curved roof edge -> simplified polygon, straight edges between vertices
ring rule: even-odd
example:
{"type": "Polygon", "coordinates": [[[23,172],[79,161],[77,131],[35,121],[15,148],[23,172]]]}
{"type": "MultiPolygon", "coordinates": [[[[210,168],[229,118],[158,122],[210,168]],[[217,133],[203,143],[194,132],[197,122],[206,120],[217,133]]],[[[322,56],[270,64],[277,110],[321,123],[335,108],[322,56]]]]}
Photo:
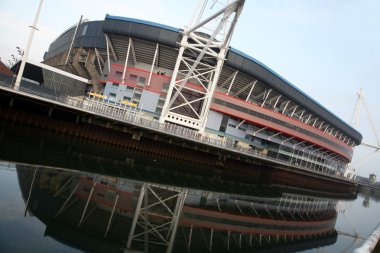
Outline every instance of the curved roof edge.
{"type": "MultiPolygon", "coordinates": [[[[329,110],[273,70],[258,60],[234,48],[230,47],[227,57],[226,65],[231,66],[244,72],[260,79],[267,85],[273,88],[283,94],[290,99],[294,99],[296,104],[298,104],[319,117],[329,122],[329,123],[360,143],[362,140],[362,135],[355,129],[329,110]],[[229,57],[230,53],[234,54],[243,59],[233,59],[229,57]],[[257,66],[249,66],[248,60],[257,66]],[[272,76],[268,76],[269,73],[272,76]]],[[[128,23],[132,23],[150,26],[155,28],[162,29],[181,35],[181,29],[149,21],[132,18],[114,16],[107,14],[105,20],[114,21],[123,21],[128,23]]],[[[171,36],[164,39],[162,36],[153,36],[153,34],[149,34],[138,32],[137,34],[133,34],[131,29],[129,26],[128,31],[124,31],[129,35],[134,35],[141,36],[156,42],[160,42],[170,46],[175,46],[177,39],[171,36]]],[[[104,25],[104,31],[120,33],[123,29],[120,27],[116,28],[114,25],[111,29],[108,25],[104,25]]]]}
{"type": "Polygon", "coordinates": [[[120,17],[107,14],[104,21],[103,30],[104,33],[112,34],[118,36],[128,36],[141,39],[150,41],[155,43],[159,43],[171,47],[177,47],[177,41],[181,33],[181,29],[148,21],[131,18],[120,17]]]}
{"type": "Polygon", "coordinates": [[[139,19],[131,18],[126,17],[114,16],[107,14],[106,15],[105,19],[109,19],[118,20],[129,22],[138,23],[146,25],[153,26],[163,29],[164,29],[176,32],[180,32],[181,29],[170,26],[157,23],[150,21],[143,20],[139,19]]]}
{"type": "MultiPolygon", "coordinates": [[[[340,130],[360,143],[362,140],[362,135],[355,129],[333,113],[280,75],[266,65],[254,58],[236,49],[231,47],[227,56],[226,65],[239,70],[261,80],[267,85],[277,90],[285,96],[292,100],[317,116],[326,120],[332,125],[340,130]]],[[[155,42],[161,43],[168,46],[175,47],[179,36],[181,36],[181,29],[149,21],[132,18],[116,16],[107,14],[102,26],[103,32],[123,36],[135,36],[155,42]],[[146,26],[153,28],[147,31],[146,26]]],[[[65,30],[58,38],[63,36],[65,30]]],[[[90,21],[90,23],[95,21],[90,21]]]]}
{"type": "MultiPolygon", "coordinates": [[[[322,109],[327,113],[331,115],[337,119],[338,120],[344,125],[353,131],[356,134],[351,134],[347,133],[347,134],[352,135],[357,139],[357,141],[361,142],[362,138],[362,136],[360,132],[359,132],[354,128],[339,117],[324,106],[311,97],[303,91],[287,80],[279,74],[269,67],[263,63],[251,56],[235,48],[231,47],[230,48],[230,52],[234,53],[244,58],[249,60],[262,67],[278,78],[292,88],[301,94],[313,103],[320,107],[322,109]]],[[[254,73],[250,73],[248,74],[252,74],[254,73]]]]}

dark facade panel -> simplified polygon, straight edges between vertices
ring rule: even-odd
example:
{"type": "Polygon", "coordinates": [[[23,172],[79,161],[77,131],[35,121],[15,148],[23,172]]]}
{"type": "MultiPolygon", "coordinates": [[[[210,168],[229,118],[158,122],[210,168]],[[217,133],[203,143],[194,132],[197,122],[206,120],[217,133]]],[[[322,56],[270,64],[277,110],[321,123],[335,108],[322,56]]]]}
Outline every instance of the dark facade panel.
{"type": "MultiPolygon", "coordinates": [[[[84,22],[79,26],[73,46],[76,47],[95,48],[106,48],[105,37],[103,31],[103,21],[93,21],[89,22],[84,22]]],[[[59,54],[68,50],[72,41],[75,32],[76,26],[73,26],[57,38],[54,42],[50,44],[49,50],[44,54],[44,60],[51,58],[59,54]]]]}
{"type": "Polygon", "coordinates": [[[121,36],[129,36],[157,43],[171,47],[177,47],[176,43],[180,35],[180,30],[175,28],[158,24],[151,22],[133,19],[118,17],[107,15],[103,25],[103,29],[104,33],[121,36]]]}

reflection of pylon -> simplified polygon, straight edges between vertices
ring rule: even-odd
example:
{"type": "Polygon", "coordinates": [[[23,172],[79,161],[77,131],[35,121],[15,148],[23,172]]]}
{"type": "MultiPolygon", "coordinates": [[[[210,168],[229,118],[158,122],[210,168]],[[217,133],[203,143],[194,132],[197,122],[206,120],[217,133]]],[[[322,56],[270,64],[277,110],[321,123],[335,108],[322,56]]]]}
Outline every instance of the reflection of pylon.
{"type": "Polygon", "coordinates": [[[351,116],[350,124],[354,127],[358,127],[359,123],[360,113],[362,103],[363,104],[373,132],[376,138],[376,143],[375,145],[369,144],[362,142],[361,145],[362,146],[374,149],[375,153],[371,153],[367,156],[358,161],[355,165],[356,167],[360,165],[357,163],[361,164],[374,156],[374,154],[376,154],[380,153],[380,140],[375,126],[365,100],[364,93],[362,89],[360,89],[357,94],[357,99],[352,117],[351,116]]]}

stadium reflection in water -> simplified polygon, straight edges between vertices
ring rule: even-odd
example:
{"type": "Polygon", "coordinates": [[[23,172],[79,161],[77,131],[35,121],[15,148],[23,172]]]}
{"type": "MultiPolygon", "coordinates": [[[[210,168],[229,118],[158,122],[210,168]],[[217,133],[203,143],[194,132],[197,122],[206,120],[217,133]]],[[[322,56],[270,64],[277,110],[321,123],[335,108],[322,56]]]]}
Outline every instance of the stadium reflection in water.
{"type": "MultiPolygon", "coordinates": [[[[20,132],[16,125],[2,128],[0,139],[0,159],[4,161],[12,161],[9,167],[17,176],[23,200],[22,212],[29,217],[37,217],[44,225],[44,237],[33,230],[33,235],[39,242],[30,242],[32,234],[23,231],[23,237],[17,234],[12,240],[23,240],[25,244],[43,253],[36,245],[43,245],[49,237],[71,248],[91,252],[243,252],[247,251],[264,252],[279,252],[300,251],[334,244],[337,240],[337,232],[335,228],[339,200],[319,193],[265,184],[248,184],[243,182],[222,180],[218,176],[218,168],[211,169],[202,165],[176,160],[129,151],[97,142],[92,142],[48,132],[41,133],[36,130],[24,128],[20,132]]],[[[8,234],[7,230],[25,230],[25,220],[18,220],[16,228],[7,227],[9,221],[5,218],[0,220],[0,233],[5,241],[8,234]]],[[[8,185],[6,177],[0,177],[0,186],[8,185]]],[[[49,250],[57,252],[68,252],[59,247],[49,250]]],[[[4,199],[0,193],[0,203],[6,203],[13,200],[4,199]]],[[[17,189],[17,183],[13,183],[9,189],[17,189]]],[[[3,172],[8,165],[0,165],[3,172]]]]}
{"type": "Polygon", "coordinates": [[[128,249],[153,252],[207,252],[244,251],[248,249],[259,249],[263,252],[273,252],[277,249],[288,251],[296,251],[333,244],[338,236],[335,229],[337,201],[323,198],[281,192],[280,196],[266,195],[264,191],[260,196],[241,195],[225,192],[216,192],[191,188],[174,187],[166,185],[86,172],[64,170],[23,165],[17,165],[17,174],[27,211],[40,219],[46,226],[45,234],[58,240],[63,243],[82,250],[97,252],[118,252],[128,249]]]}

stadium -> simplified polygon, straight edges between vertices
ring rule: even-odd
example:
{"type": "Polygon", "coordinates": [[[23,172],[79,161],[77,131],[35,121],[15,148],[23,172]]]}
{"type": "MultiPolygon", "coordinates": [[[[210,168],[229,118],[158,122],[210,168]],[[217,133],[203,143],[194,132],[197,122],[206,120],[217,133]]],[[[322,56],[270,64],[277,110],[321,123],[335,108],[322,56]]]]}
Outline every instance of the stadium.
{"type": "MultiPolygon", "coordinates": [[[[362,135],[312,98],[259,61],[248,55],[232,47],[228,48],[216,87],[212,90],[208,101],[202,98],[205,88],[204,81],[209,80],[210,72],[200,73],[188,79],[188,62],[196,62],[196,47],[184,52],[182,62],[177,60],[183,46],[183,30],[166,25],[130,18],[107,15],[103,21],[82,21],[69,28],[53,41],[45,54],[43,63],[89,80],[91,84],[75,86],[74,96],[84,96],[105,104],[113,104],[140,111],[146,119],[162,123],[166,122],[184,127],[232,147],[241,147],[266,157],[282,161],[297,167],[309,168],[335,175],[347,175],[354,148],[361,143],[362,135]]],[[[215,60],[202,59],[197,67],[207,69],[215,60]]],[[[198,40],[211,38],[205,33],[196,33],[198,40]]],[[[65,90],[55,87],[55,93],[69,93],[65,90]]]]}
{"type": "Polygon", "coordinates": [[[26,203],[30,202],[27,207],[29,211],[46,225],[45,235],[79,250],[94,252],[141,252],[149,250],[149,252],[234,252],[248,251],[279,252],[284,249],[291,251],[305,250],[334,244],[338,238],[335,228],[337,216],[336,209],[339,201],[334,200],[287,193],[277,195],[252,196],[224,193],[203,191],[195,188],[189,189],[178,187],[171,187],[157,183],[153,185],[138,181],[106,175],[102,175],[85,172],[72,172],[38,167],[38,173],[34,173],[35,168],[28,165],[17,165],[17,173],[23,198],[26,203]],[[143,195],[146,201],[144,214],[147,227],[136,225],[135,234],[131,234],[134,214],[139,207],[138,200],[143,195]],[[170,240],[164,238],[171,234],[170,229],[172,213],[178,213],[179,217],[176,227],[170,240]],[[177,212],[176,204],[185,190],[187,194],[182,208],[177,212]],[[35,182],[31,191],[31,183],[35,174],[35,182]],[[155,203],[160,199],[162,203],[155,203]],[[154,197],[159,195],[161,199],[154,197]]]}

